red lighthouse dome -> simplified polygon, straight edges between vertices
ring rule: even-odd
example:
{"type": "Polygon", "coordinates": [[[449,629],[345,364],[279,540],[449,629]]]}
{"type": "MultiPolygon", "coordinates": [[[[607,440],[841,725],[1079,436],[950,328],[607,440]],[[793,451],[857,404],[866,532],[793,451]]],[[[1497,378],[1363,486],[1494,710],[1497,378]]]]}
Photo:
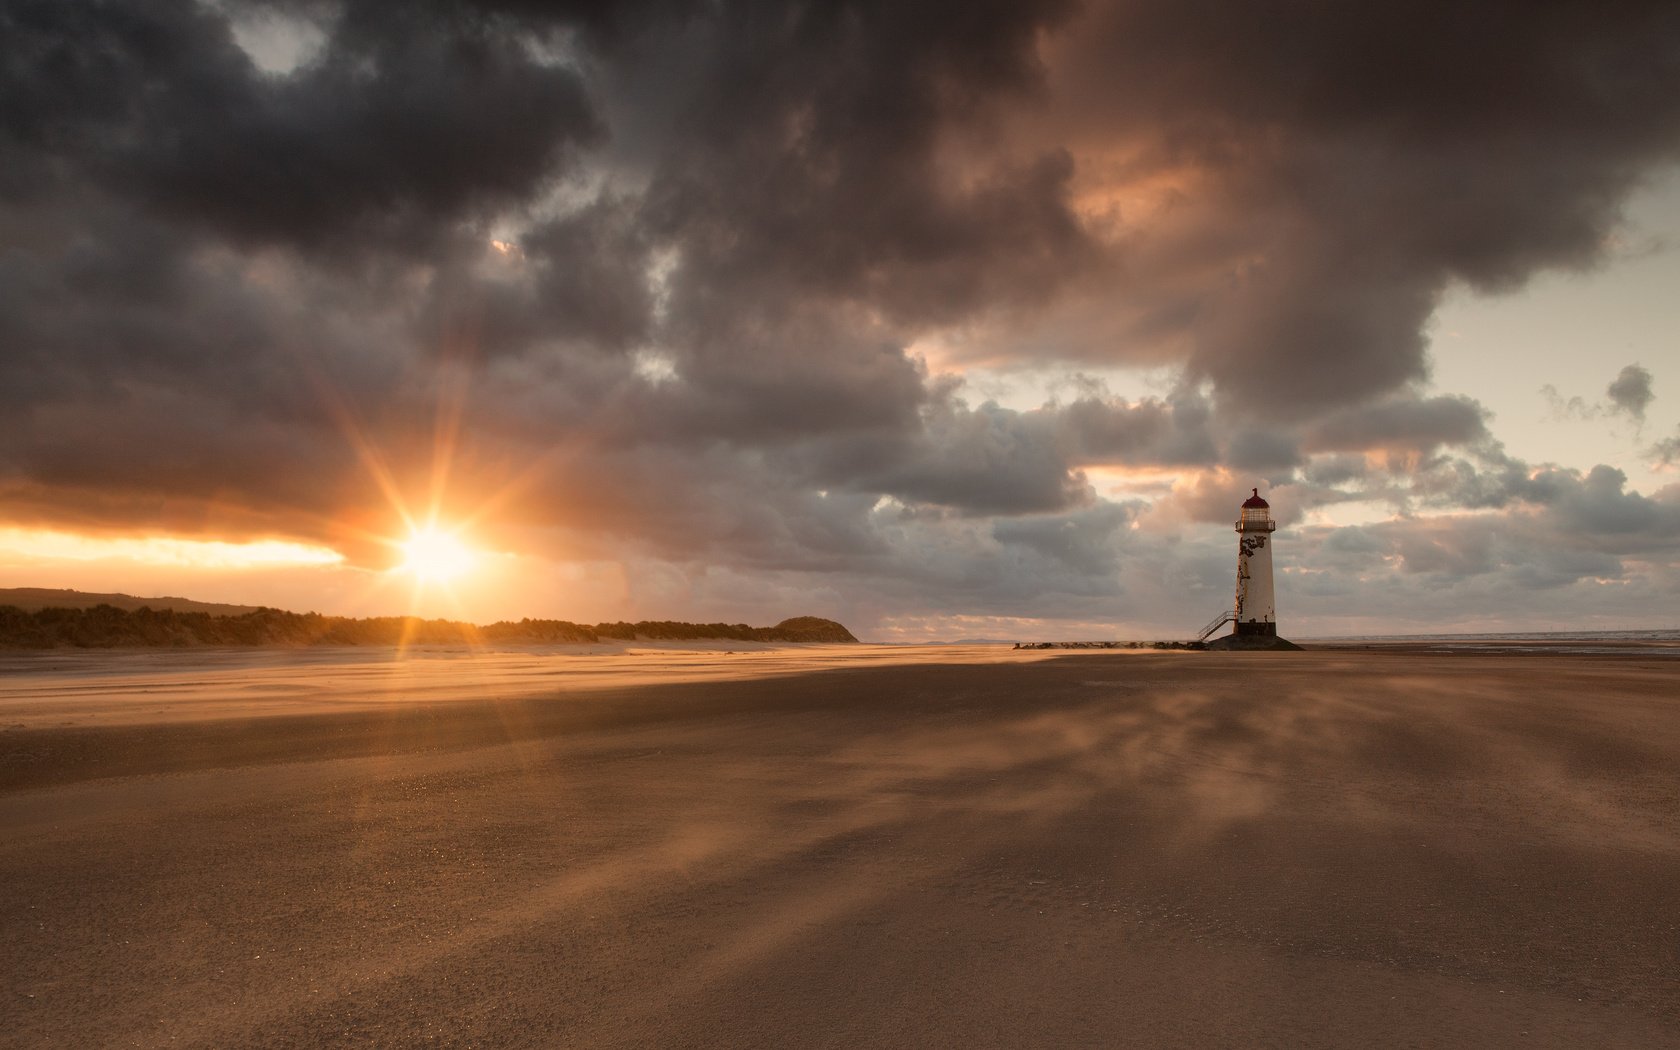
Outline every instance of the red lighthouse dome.
{"type": "Polygon", "coordinates": [[[1245,509],[1264,509],[1269,508],[1269,504],[1262,498],[1258,494],[1257,488],[1255,488],[1251,497],[1243,502],[1242,507],[1245,509]]]}

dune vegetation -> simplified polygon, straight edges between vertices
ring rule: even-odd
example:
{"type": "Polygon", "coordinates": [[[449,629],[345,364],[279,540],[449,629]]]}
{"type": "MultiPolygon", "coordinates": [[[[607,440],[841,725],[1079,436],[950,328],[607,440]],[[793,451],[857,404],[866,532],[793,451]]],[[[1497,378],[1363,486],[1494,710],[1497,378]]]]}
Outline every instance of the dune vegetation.
{"type": "Polygon", "coordinates": [[[721,639],[748,642],[854,642],[858,641],[841,623],[816,617],[794,617],[771,627],[716,623],[698,624],[670,621],[615,622],[589,626],[562,620],[524,619],[480,626],[460,621],[406,617],[351,618],[262,608],[236,616],[143,607],[127,610],[103,603],[89,608],[50,607],[32,610],[0,605],[0,646],[9,648],[251,646],[350,646],[592,643],[606,641],[721,639]]]}

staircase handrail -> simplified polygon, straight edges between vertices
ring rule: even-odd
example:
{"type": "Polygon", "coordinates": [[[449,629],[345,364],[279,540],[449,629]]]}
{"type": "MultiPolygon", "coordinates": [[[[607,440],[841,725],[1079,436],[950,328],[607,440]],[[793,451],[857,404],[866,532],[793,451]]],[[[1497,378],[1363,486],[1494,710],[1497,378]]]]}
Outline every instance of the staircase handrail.
{"type": "Polygon", "coordinates": [[[1197,637],[1197,641],[1204,641],[1224,624],[1236,621],[1236,613],[1229,608],[1221,611],[1218,615],[1203,628],[1197,637]]]}

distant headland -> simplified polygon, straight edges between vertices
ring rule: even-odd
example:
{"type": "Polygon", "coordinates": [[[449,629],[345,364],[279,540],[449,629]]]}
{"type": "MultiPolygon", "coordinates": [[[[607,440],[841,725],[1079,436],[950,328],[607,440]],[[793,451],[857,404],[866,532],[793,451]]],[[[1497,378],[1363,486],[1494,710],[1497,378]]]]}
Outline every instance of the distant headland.
{"type": "Polygon", "coordinates": [[[479,625],[459,621],[405,617],[352,618],[257,607],[219,605],[180,598],[138,598],[126,595],[22,588],[0,590],[0,648],[107,648],[221,646],[236,647],[375,646],[488,644],[567,644],[646,640],[717,640],[795,643],[857,643],[856,637],[840,623],[817,617],[793,617],[768,628],[737,624],[660,621],[619,622],[584,625],[562,620],[526,619],[479,625]]]}

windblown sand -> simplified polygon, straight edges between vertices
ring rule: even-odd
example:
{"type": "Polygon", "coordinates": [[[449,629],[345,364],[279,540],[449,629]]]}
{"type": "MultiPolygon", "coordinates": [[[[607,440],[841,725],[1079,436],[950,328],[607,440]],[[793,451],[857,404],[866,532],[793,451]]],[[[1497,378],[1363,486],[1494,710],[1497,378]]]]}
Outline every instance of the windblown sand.
{"type": "Polygon", "coordinates": [[[846,648],[736,652],[331,654],[41,654],[0,661],[0,1045],[11,1047],[571,1046],[580,1047],[1680,1047],[1680,660],[1662,656],[1316,651],[1296,655],[846,648]]]}

